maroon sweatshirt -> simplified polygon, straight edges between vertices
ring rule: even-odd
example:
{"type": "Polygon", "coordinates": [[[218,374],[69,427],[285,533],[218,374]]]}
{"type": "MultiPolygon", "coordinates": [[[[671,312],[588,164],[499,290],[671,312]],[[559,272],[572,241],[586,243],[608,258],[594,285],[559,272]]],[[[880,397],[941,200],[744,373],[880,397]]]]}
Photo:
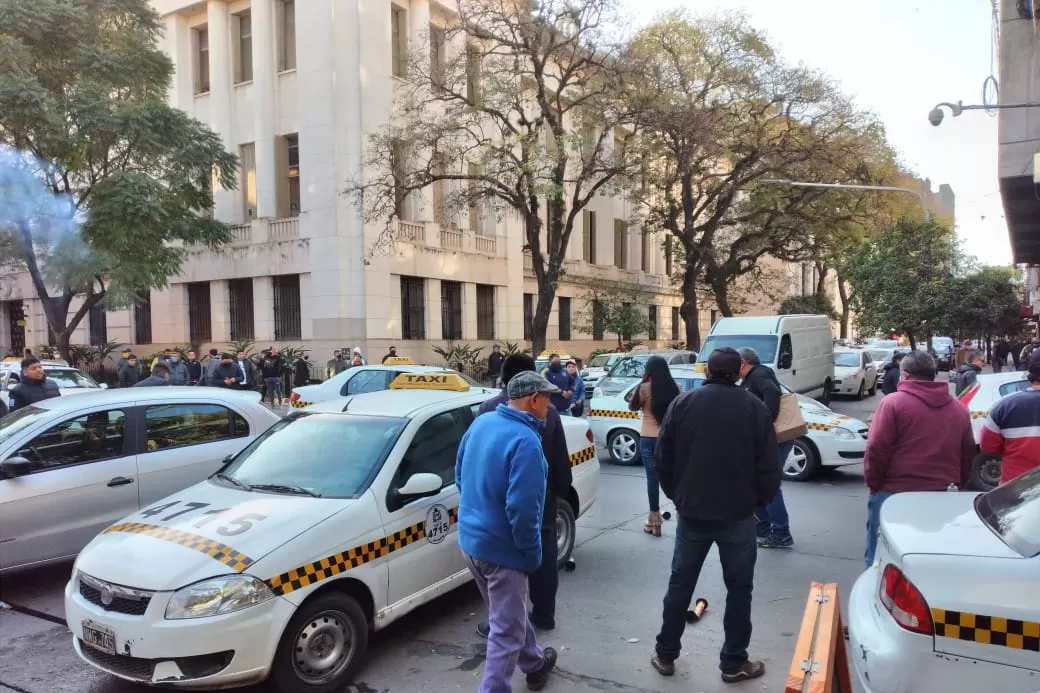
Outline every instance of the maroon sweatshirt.
{"type": "Polygon", "coordinates": [[[870,427],[864,466],[866,483],[870,492],[943,491],[953,482],[962,489],[967,483],[976,450],[969,411],[951,396],[947,382],[904,380],[899,383],[897,392],[882,398],[870,427]]]}

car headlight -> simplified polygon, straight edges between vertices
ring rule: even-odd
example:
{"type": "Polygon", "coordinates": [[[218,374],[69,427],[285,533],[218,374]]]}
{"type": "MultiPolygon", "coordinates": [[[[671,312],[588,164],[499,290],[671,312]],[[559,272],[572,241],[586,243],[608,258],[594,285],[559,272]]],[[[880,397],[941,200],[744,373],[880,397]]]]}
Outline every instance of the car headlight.
{"type": "Polygon", "coordinates": [[[165,619],[183,619],[204,617],[229,613],[267,601],[275,596],[269,587],[257,578],[245,575],[234,575],[207,579],[176,591],[166,607],[165,619]]]}
{"type": "Polygon", "coordinates": [[[840,427],[832,427],[831,430],[832,435],[840,439],[849,440],[855,439],[856,436],[854,432],[848,429],[840,427]]]}
{"type": "Polygon", "coordinates": [[[853,373],[848,375],[847,375],[842,379],[847,382],[852,381],[853,381],[858,377],[857,374],[853,373]]]}

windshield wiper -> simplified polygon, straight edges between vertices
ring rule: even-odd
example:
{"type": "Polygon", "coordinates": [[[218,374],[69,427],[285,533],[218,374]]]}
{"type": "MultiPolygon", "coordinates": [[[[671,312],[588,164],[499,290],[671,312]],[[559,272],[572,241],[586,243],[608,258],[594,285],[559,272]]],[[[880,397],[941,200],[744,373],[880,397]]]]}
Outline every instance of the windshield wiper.
{"type": "Polygon", "coordinates": [[[308,489],[298,486],[290,485],[268,484],[254,484],[250,487],[253,489],[301,495],[306,495],[317,498],[323,497],[320,494],[308,489]]]}
{"type": "Polygon", "coordinates": [[[214,476],[221,480],[232,484],[247,491],[251,491],[252,487],[245,483],[222,472],[217,472],[214,476]]]}

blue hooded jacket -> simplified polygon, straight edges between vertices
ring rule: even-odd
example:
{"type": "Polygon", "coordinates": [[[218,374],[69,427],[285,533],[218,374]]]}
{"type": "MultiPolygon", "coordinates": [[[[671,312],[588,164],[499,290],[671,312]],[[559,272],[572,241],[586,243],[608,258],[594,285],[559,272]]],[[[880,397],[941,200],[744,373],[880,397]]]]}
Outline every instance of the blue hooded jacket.
{"type": "Polygon", "coordinates": [[[500,404],[493,413],[477,418],[463,437],[458,450],[455,475],[460,494],[459,519],[459,545],[463,551],[474,559],[528,573],[535,571],[541,563],[541,525],[548,467],[543,453],[539,430],[543,422],[531,415],[514,409],[507,404],[500,404]]]}

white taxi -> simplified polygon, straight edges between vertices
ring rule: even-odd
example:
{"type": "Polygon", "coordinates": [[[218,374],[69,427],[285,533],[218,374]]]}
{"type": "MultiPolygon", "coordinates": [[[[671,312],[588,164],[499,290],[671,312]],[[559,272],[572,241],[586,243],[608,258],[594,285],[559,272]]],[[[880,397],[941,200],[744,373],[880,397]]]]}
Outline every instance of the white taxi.
{"type": "MultiPolygon", "coordinates": [[[[387,390],[390,383],[402,373],[458,373],[443,367],[419,366],[409,357],[394,357],[379,365],[352,367],[319,384],[294,387],[289,398],[291,408],[306,408],[313,404],[341,397],[387,390]]],[[[462,375],[469,385],[476,388],[482,387],[478,382],[462,375]]]]}
{"type": "MultiPolygon", "coordinates": [[[[58,386],[60,395],[65,396],[95,392],[107,389],[107,384],[100,384],[87,374],[70,366],[64,360],[47,360],[42,362],[46,376],[58,386]]],[[[0,364],[0,399],[6,404],[10,404],[10,390],[20,382],[20,362],[5,362],[0,364]]]]}
{"type": "MultiPolygon", "coordinates": [[[[405,614],[471,579],[457,544],[458,491],[453,479],[457,448],[476,412],[492,391],[471,388],[458,374],[403,374],[388,390],[329,401],[289,414],[210,479],[152,505],[106,529],[80,553],[65,592],[66,615],[77,654],[92,666],[129,681],[194,689],[232,687],[269,679],[280,693],[329,693],[343,690],[362,661],[370,631],[382,629],[405,614]]],[[[574,520],[591,506],[596,497],[599,470],[587,424],[582,419],[563,418],[574,478],[568,498],[560,499],[561,560],[566,560],[574,546],[574,520]]]]}
{"type": "Polygon", "coordinates": [[[874,565],[860,576],[852,588],[848,606],[850,659],[865,693],[951,693],[968,692],[1032,693],[1040,687],[1040,598],[1036,588],[1040,567],[1040,469],[987,493],[898,493],[887,499],[881,507],[879,543],[874,565]]]}
{"type": "MultiPolygon", "coordinates": [[[[837,413],[816,400],[798,394],[800,409],[809,429],[806,435],[795,440],[793,449],[782,467],[783,479],[794,481],[806,481],[816,475],[822,467],[835,467],[860,463],[865,455],[868,426],[862,421],[837,413]]],[[[597,398],[587,416],[597,447],[606,449],[612,461],[621,465],[637,465],[641,463],[639,452],[639,435],[642,413],[629,411],[629,403],[639,382],[629,386],[616,396],[597,398]]],[[[691,366],[673,366],[669,371],[683,392],[703,385],[704,375],[691,366]]],[[[792,393],[786,386],[780,385],[784,393],[792,393]]]]}
{"type": "MultiPolygon", "coordinates": [[[[976,445],[978,446],[984,421],[997,401],[1008,395],[1029,389],[1030,384],[1024,371],[1011,371],[994,374],[979,374],[975,386],[968,389],[960,396],[959,401],[969,409],[976,445]]],[[[987,491],[997,487],[1001,476],[1001,460],[999,456],[990,456],[980,451],[973,462],[970,483],[972,487],[978,490],[987,491]]]]}
{"type": "Polygon", "coordinates": [[[874,396],[876,392],[879,378],[878,366],[869,350],[854,348],[836,348],[833,353],[834,377],[833,394],[852,395],[862,401],[866,395],[874,396]]]}

